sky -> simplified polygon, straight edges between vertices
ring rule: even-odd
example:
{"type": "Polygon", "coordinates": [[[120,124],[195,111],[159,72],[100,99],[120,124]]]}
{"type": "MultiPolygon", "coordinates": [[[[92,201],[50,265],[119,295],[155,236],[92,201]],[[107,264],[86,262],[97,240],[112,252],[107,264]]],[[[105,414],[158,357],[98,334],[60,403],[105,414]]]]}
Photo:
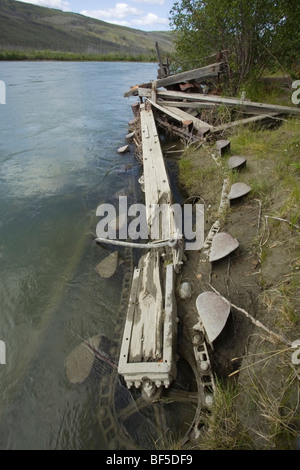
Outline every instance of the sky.
{"type": "Polygon", "coordinates": [[[29,1],[23,0],[18,0],[23,2],[46,7],[55,8],[60,10],[83,14],[84,15],[111,23],[129,27],[146,31],[165,31],[170,30],[169,21],[169,13],[175,1],[171,0],[125,0],[121,1],[111,0],[33,0],[29,1]]]}

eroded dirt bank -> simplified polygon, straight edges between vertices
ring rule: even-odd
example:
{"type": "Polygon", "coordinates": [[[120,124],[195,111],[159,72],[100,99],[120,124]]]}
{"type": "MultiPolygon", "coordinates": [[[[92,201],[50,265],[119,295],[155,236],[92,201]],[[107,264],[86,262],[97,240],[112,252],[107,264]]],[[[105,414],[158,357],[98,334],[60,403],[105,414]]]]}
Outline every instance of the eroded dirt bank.
{"type": "Polygon", "coordinates": [[[231,141],[230,151],[220,159],[216,159],[215,143],[208,143],[200,148],[187,148],[180,163],[180,183],[187,197],[205,204],[205,235],[218,218],[221,224],[220,230],[228,233],[239,241],[238,249],[225,258],[211,264],[202,252],[187,252],[187,261],[183,266],[181,281],[188,281],[192,286],[192,298],[179,302],[179,311],[191,328],[197,323],[196,299],[200,293],[214,289],[239,309],[232,307],[230,316],[223,331],[214,343],[210,358],[216,375],[222,382],[222,387],[234,386],[233,412],[239,416],[229,432],[231,436],[228,444],[226,424],[219,416],[219,427],[223,429],[224,442],[219,441],[219,448],[282,449],[296,449],[300,431],[299,410],[299,365],[293,364],[291,342],[300,339],[299,292],[299,151],[300,145],[299,130],[299,119],[290,119],[274,129],[242,129],[226,137],[231,141]],[[219,215],[218,211],[224,178],[228,179],[230,185],[237,181],[249,184],[252,191],[246,196],[238,199],[219,215]],[[232,155],[244,155],[247,161],[240,170],[228,170],[227,162],[232,155]],[[245,314],[243,310],[265,326],[265,330],[254,324],[245,314]],[[267,330],[284,337],[286,343],[269,334],[267,330]]]}

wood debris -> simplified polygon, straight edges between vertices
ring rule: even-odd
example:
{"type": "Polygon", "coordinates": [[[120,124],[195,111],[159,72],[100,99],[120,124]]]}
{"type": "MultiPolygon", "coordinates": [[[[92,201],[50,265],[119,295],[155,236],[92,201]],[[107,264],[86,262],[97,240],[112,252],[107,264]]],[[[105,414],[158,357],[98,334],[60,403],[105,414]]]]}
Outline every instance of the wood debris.
{"type": "MultiPolygon", "coordinates": [[[[300,108],[295,106],[282,106],[265,103],[253,102],[243,97],[222,97],[221,77],[228,72],[226,62],[216,62],[201,68],[186,71],[169,76],[169,64],[163,64],[160,58],[160,67],[157,80],[132,87],[124,96],[138,96],[141,103],[149,102],[155,111],[155,118],[159,126],[180,137],[188,143],[202,143],[206,140],[218,135],[222,136],[224,132],[239,126],[255,123],[268,125],[279,119],[284,115],[300,116],[300,108]],[[228,114],[229,118],[222,122],[218,113],[220,106],[229,108],[228,114]]],[[[136,117],[139,103],[135,103],[134,113],[136,117]]]]}

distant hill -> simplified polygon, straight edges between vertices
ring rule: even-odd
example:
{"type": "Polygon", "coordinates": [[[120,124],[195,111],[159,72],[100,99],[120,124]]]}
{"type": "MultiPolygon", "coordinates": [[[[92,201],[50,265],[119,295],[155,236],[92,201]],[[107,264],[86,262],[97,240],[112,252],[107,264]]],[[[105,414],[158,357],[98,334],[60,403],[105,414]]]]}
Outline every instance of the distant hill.
{"type": "Polygon", "coordinates": [[[173,51],[172,32],[148,32],[112,24],[81,15],[33,5],[11,0],[0,0],[0,49],[13,51],[32,50],[39,51],[43,50],[56,51],[79,54],[95,54],[99,55],[120,54],[133,56],[143,54],[147,55],[155,53],[155,42],[157,41],[161,50],[168,52],[173,51]]]}

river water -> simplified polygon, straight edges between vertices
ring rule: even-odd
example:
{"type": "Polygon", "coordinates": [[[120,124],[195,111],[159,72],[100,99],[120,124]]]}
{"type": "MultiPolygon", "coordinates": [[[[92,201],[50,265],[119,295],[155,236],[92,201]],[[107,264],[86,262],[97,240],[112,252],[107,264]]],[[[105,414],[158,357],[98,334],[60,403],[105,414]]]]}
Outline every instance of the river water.
{"type": "Polygon", "coordinates": [[[105,250],[92,242],[98,220],[95,214],[97,206],[128,186],[140,167],[132,154],[119,155],[117,149],[126,144],[125,136],[128,132],[128,123],[133,117],[130,104],[136,102],[135,98],[125,99],[122,95],[133,85],[156,79],[157,64],[139,63],[0,62],[0,78],[6,85],[6,104],[0,104],[0,340],[6,343],[6,364],[0,365],[0,449],[104,449],[106,445],[102,438],[97,417],[91,408],[94,398],[94,389],[88,386],[74,387],[66,378],[65,359],[82,341],[99,334],[111,337],[120,299],[121,280],[118,276],[111,280],[102,279],[95,272],[95,267],[105,255],[105,250]]]}

